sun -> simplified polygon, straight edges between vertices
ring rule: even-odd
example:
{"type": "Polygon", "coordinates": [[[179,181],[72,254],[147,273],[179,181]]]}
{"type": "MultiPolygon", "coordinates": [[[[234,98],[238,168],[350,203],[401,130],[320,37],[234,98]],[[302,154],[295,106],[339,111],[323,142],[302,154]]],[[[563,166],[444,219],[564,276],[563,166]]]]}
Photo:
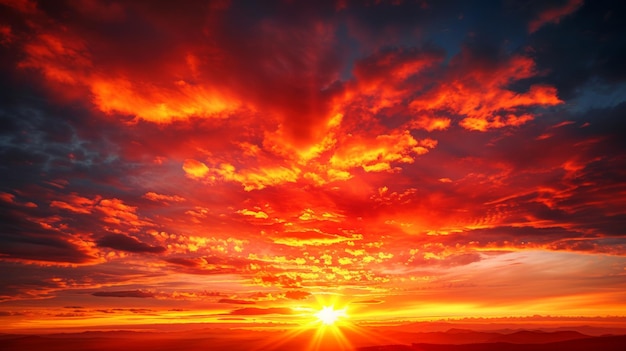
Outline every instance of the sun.
{"type": "Polygon", "coordinates": [[[319,321],[326,325],[330,326],[335,324],[340,317],[346,317],[346,313],[345,309],[335,310],[333,306],[324,306],[319,312],[315,314],[319,321]]]}

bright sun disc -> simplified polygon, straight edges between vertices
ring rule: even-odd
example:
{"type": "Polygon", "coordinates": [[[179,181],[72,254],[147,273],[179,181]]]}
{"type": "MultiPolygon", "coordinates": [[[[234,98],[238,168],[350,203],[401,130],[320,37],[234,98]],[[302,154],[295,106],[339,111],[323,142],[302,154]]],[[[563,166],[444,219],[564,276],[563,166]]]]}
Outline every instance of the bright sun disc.
{"type": "Polygon", "coordinates": [[[328,325],[332,325],[341,317],[346,317],[345,309],[340,310],[336,310],[331,306],[327,306],[329,307],[324,307],[317,313],[315,315],[323,324],[328,325]]]}

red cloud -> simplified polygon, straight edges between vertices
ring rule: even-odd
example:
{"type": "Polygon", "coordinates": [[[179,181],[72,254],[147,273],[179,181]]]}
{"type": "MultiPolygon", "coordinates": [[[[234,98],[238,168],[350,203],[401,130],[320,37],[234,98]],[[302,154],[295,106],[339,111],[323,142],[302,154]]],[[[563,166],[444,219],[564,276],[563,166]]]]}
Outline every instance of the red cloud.
{"type": "Polygon", "coordinates": [[[569,0],[561,6],[551,7],[545,9],[540,12],[532,19],[528,25],[528,29],[530,33],[536,32],[539,28],[549,23],[559,23],[562,18],[574,12],[583,5],[584,0],[569,0]]]}
{"type": "Polygon", "coordinates": [[[29,0],[2,0],[1,3],[10,7],[12,7],[21,12],[26,13],[33,13],[37,12],[37,3],[33,1],[29,0]]]}
{"type": "Polygon", "coordinates": [[[439,62],[443,59],[443,52],[436,50],[421,50],[414,48],[396,48],[392,49],[381,50],[370,56],[357,62],[354,69],[354,75],[359,83],[370,87],[370,89],[361,88],[364,90],[376,89],[378,84],[384,81],[402,83],[408,78],[421,72],[439,62]]]}
{"type": "Polygon", "coordinates": [[[3,192],[1,193],[0,194],[0,200],[10,203],[13,203],[15,198],[15,195],[9,193],[3,192]]]}
{"type": "Polygon", "coordinates": [[[5,45],[9,44],[10,43],[14,40],[14,35],[13,35],[11,27],[7,25],[0,25],[0,44],[5,45]]]}

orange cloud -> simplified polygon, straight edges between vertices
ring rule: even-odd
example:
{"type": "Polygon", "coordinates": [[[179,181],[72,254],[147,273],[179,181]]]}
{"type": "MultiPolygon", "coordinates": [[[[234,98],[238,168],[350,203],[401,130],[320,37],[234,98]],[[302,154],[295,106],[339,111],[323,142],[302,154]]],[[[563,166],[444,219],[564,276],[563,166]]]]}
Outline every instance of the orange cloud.
{"type": "Polygon", "coordinates": [[[246,209],[242,209],[244,210],[240,210],[236,212],[246,216],[251,216],[258,219],[267,219],[269,216],[264,212],[260,210],[259,211],[255,211],[246,209]]]}
{"type": "Polygon", "coordinates": [[[186,159],[182,167],[188,177],[193,178],[202,178],[209,172],[209,168],[203,163],[199,161],[192,159],[186,159]]]}
{"type": "Polygon", "coordinates": [[[235,304],[246,305],[251,304],[255,304],[255,302],[254,301],[235,299],[222,299],[218,300],[218,303],[235,304]]]}
{"type": "Polygon", "coordinates": [[[106,216],[102,219],[106,222],[114,224],[129,224],[133,226],[151,226],[152,224],[146,220],[140,219],[136,213],[137,207],[127,205],[121,200],[115,198],[111,199],[102,199],[95,207],[106,216]]]}
{"type": "Polygon", "coordinates": [[[448,129],[451,123],[451,119],[444,117],[428,117],[423,115],[410,122],[410,127],[418,129],[423,129],[431,132],[435,130],[444,130],[448,129]]]}
{"type": "Polygon", "coordinates": [[[74,194],[71,194],[63,198],[64,201],[54,200],[50,202],[50,207],[54,207],[64,209],[76,213],[88,214],[92,212],[94,205],[101,199],[98,197],[91,199],[74,194]]]}
{"type": "Polygon", "coordinates": [[[345,242],[349,242],[362,239],[362,235],[355,234],[348,236],[344,236],[325,233],[318,230],[311,230],[307,231],[295,232],[286,231],[272,238],[273,242],[279,244],[298,247],[305,246],[325,246],[345,242]]]}
{"type": "Polygon", "coordinates": [[[333,156],[329,159],[329,163],[333,168],[341,170],[348,170],[352,168],[360,167],[367,172],[377,172],[393,170],[392,163],[413,163],[415,159],[415,155],[423,155],[436,146],[437,142],[431,139],[418,140],[413,137],[410,132],[406,131],[385,135],[379,135],[372,139],[367,139],[355,136],[347,137],[339,147],[333,156]]]}
{"type": "Polygon", "coordinates": [[[153,192],[147,192],[143,197],[152,201],[156,201],[165,203],[172,202],[181,202],[186,201],[186,199],[177,195],[168,195],[160,194],[153,192]]]}
{"type": "MultiPolygon", "coordinates": [[[[150,80],[145,80],[139,77],[132,77],[127,73],[118,72],[119,67],[106,67],[107,73],[102,73],[104,64],[95,59],[88,48],[89,44],[86,38],[82,38],[78,32],[66,31],[60,32],[46,31],[40,34],[32,41],[24,45],[26,57],[19,65],[20,67],[38,69],[51,81],[88,89],[91,93],[93,102],[97,108],[106,113],[117,113],[156,123],[171,123],[178,120],[185,120],[191,117],[224,117],[224,113],[228,113],[238,109],[241,103],[225,95],[223,89],[219,90],[209,85],[203,85],[188,82],[176,72],[172,73],[166,70],[161,71],[158,77],[150,80]]],[[[183,70],[188,69],[189,60],[184,55],[180,59],[183,70]]]]}
{"type": "Polygon", "coordinates": [[[472,58],[472,54],[465,50],[451,63],[451,75],[448,81],[411,101],[410,107],[418,113],[426,113],[443,115],[452,114],[463,116],[460,125],[468,130],[485,131],[495,128],[501,128],[507,126],[519,126],[534,118],[532,114],[518,112],[523,108],[533,106],[550,106],[562,103],[554,87],[539,85],[533,85],[526,93],[516,93],[505,88],[512,82],[536,75],[534,60],[521,56],[515,56],[503,61],[496,67],[488,67],[475,66],[479,63],[477,58],[472,58]]]}
{"type": "Polygon", "coordinates": [[[298,300],[302,300],[307,299],[310,295],[311,297],[311,293],[305,291],[297,290],[292,290],[285,292],[285,297],[289,299],[298,300]]]}
{"type": "Polygon", "coordinates": [[[171,123],[178,120],[185,120],[191,117],[223,117],[222,113],[228,113],[237,109],[240,104],[207,87],[192,85],[182,80],[165,85],[158,85],[152,82],[132,82],[126,78],[109,79],[105,78],[94,78],[89,82],[89,86],[94,96],[94,103],[102,112],[127,114],[150,122],[161,123],[171,123]]]}

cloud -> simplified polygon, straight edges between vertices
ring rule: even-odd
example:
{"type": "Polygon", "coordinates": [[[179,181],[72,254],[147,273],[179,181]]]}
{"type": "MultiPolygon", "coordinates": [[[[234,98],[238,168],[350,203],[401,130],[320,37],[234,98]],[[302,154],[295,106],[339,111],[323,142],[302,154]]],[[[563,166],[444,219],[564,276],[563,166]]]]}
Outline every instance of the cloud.
{"type": "Polygon", "coordinates": [[[442,83],[416,97],[410,102],[410,106],[414,111],[430,116],[434,115],[441,118],[450,113],[461,116],[460,124],[464,129],[482,131],[509,126],[520,126],[534,118],[532,113],[523,111],[529,107],[538,106],[551,106],[563,103],[557,96],[557,91],[554,87],[546,85],[533,85],[525,92],[515,92],[505,88],[510,84],[517,81],[535,76],[536,72],[535,63],[532,58],[519,55],[498,58],[482,55],[470,46],[466,46],[451,61],[442,83]]]}
{"type": "Polygon", "coordinates": [[[352,301],[351,304],[380,304],[384,302],[384,301],[372,299],[370,300],[364,300],[352,301]]]}
{"type": "Polygon", "coordinates": [[[273,285],[280,286],[284,288],[288,288],[290,289],[297,288],[301,288],[302,281],[303,281],[302,277],[298,275],[287,274],[277,275],[264,275],[260,277],[260,282],[264,285],[273,285]]]}
{"type": "Polygon", "coordinates": [[[441,49],[427,47],[429,48],[388,48],[380,50],[363,59],[356,61],[353,72],[355,79],[348,87],[351,94],[356,94],[357,98],[350,102],[359,104],[375,114],[385,108],[390,108],[403,102],[411,94],[415,87],[411,87],[414,76],[419,75],[432,68],[443,59],[444,54],[441,49]]]}
{"type": "Polygon", "coordinates": [[[379,135],[372,139],[365,139],[354,136],[343,142],[334,155],[330,158],[329,163],[332,167],[342,170],[346,170],[357,167],[360,167],[367,172],[372,172],[389,171],[393,169],[392,164],[397,163],[413,163],[416,155],[421,155],[426,153],[437,145],[437,142],[431,139],[417,140],[407,130],[402,132],[388,135],[379,135]]]}
{"type": "Polygon", "coordinates": [[[210,169],[204,165],[197,164],[190,170],[186,170],[187,174],[192,174],[196,178],[203,178],[211,183],[218,180],[240,183],[246,191],[260,190],[270,186],[280,185],[286,183],[293,183],[297,181],[301,172],[299,168],[295,167],[275,166],[271,166],[238,170],[234,165],[227,163],[223,163],[216,167],[210,169]]]}
{"type": "Polygon", "coordinates": [[[231,257],[224,254],[223,249],[216,250],[219,255],[202,257],[168,257],[163,260],[179,267],[174,267],[174,271],[192,274],[208,275],[217,274],[233,274],[250,272],[249,271],[250,264],[254,262],[245,258],[231,257]]]}
{"type": "Polygon", "coordinates": [[[16,200],[16,196],[13,194],[8,193],[4,192],[0,192],[0,200],[9,203],[16,205],[31,208],[35,208],[39,206],[33,202],[29,201],[25,202],[20,202],[16,200]]]}
{"type": "Polygon", "coordinates": [[[237,213],[239,213],[245,216],[251,216],[258,219],[267,219],[269,216],[264,211],[258,210],[260,211],[256,211],[245,209],[241,210],[238,210],[237,213]]]}
{"type": "Polygon", "coordinates": [[[293,310],[289,308],[241,308],[243,309],[234,310],[229,313],[231,315],[290,315],[295,314],[293,310]]]}
{"type": "Polygon", "coordinates": [[[451,119],[446,117],[429,117],[425,115],[421,115],[410,123],[410,127],[418,129],[423,129],[429,132],[437,130],[445,130],[449,128],[451,124],[451,119]]]}
{"type": "Polygon", "coordinates": [[[208,167],[203,163],[199,161],[192,159],[188,159],[184,161],[183,168],[184,172],[185,170],[186,175],[192,178],[203,178],[209,171],[208,167]]]}
{"type": "Polygon", "coordinates": [[[186,199],[180,196],[176,195],[168,195],[160,194],[153,192],[146,192],[143,197],[152,201],[154,201],[161,202],[166,204],[169,202],[182,202],[186,201],[186,199]]]}
{"type": "Polygon", "coordinates": [[[105,235],[101,238],[96,241],[100,247],[106,247],[118,250],[136,253],[161,253],[167,250],[166,248],[161,246],[152,246],[143,242],[142,242],[135,238],[122,234],[111,234],[113,233],[105,235]]]}
{"type": "MultiPolygon", "coordinates": [[[[155,84],[151,82],[136,82],[123,78],[90,77],[89,88],[94,95],[94,104],[101,110],[106,113],[130,114],[147,121],[155,123],[170,123],[180,120],[186,120],[191,117],[216,117],[221,118],[221,114],[233,113],[239,106],[239,102],[224,95],[217,89],[190,84],[183,80],[179,80],[168,84],[155,84]]],[[[53,77],[64,82],[65,77],[53,77]]]]}
{"type": "Polygon", "coordinates": [[[113,224],[127,224],[138,227],[145,226],[151,226],[151,223],[141,219],[139,217],[136,213],[137,207],[128,205],[119,199],[114,198],[112,199],[104,199],[99,202],[96,208],[106,216],[102,219],[106,222],[113,224]]]}
{"type": "Polygon", "coordinates": [[[37,3],[30,0],[17,0],[13,1],[11,0],[7,0],[2,2],[2,5],[12,7],[17,10],[24,13],[33,13],[37,12],[37,3]]]}
{"type": "Polygon", "coordinates": [[[129,291],[104,291],[96,292],[92,293],[93,296],[102,297],[121,297],[144,298],[151,298],[155,297],[154,293],[138,290],[133,290],[129,291]]]}
{"type": "Polygon", "coordinates": [[[221,299],[217,301],[219,302],[217,303],[234,304],[238,304],[242,305],[255,304],[255,302],[253,301],[244,300],[236,299],[221,299]]]}
{"type": "Polygon", "coordinates": [[[0,199],[5,202],[12,203],[14,202],[15,195],[9,193],[3,192],[1,193],[0,194],[0,199]]]}
{"type": "Polygon", "coordinates": [[[331,245],[344,242],[356,240],[360,240],[362,237],[358,235],[344,236],[334,234],[324,233],[318,230],[312,230],[308,231],[296,232],[287,231],[272,237],[273,242],[279,244],[290,246],[302,247],[303,246],[320,246],[331,245]]]}
{"type": "MultiPolygon", "coordinates": [[[[98,253],[90,243],[87,238],[76,235],[63,226],[60,218],[38,218],[31,213],[15,208],[1,206],[2,211],[0,228],[3,234],[0,238],[0,257],[4,260],[29,262],[33,263],[37,262],[64,265],[93,264],[98,262],[98,253]]],[[[28,207],[24,210],[32,210],[36,209],[28,207]]]]}
{"type": "Polygon", "coordinates": [[[289,299],[298,300],[302,300],[307,299],[310,295],[311,297],[311,293],[305,291],[297,290],[292,290],[285,292],[285,297],[289,299]]]}
{"type": "MultiPolygon", "coordinates": [[[[159,318],[162,300],[176,300],[186,307],[176,313],[190,319],[223,313],[223,304],[244,305],[253,300],[275,302],[281,308],[330,293],[349,292],[374,312],[382,305],[416,316],[415,291],[426,301],[460,301],[470,306],[484,306],[511,302],[507,314],[552,304],[534,299],[549,293],[515,266],[521,258],[552,257],[551,262],[537,261],[536,274],[546,274],[564,286],[549,285],[567,301],[579,299],[578,291],[619,289],[624,253],[624,192],[624,126],[623,12],[620,6],[605,1],[556,1],[528,4],[506,1],[498,6],[468,6],[460,2],[406,2],[348,3],[339,11],[334,2],[297,2],[252,6],[245,2],[191,2],[183,7],[165,2],[118,3],[92,0],[60,2],[5,1],[2,6],[9,15],[0,26],[0,107],[0,169],[4,176],[0,191],[0,265],[8,280],[0,289],[0,299],[66,301],[81,290],[118,296],[149,295],[155,285],[160,291],[144,301],[159,318]],[[589,262],[602,255],[592,268],[562,275],[563,262],[589,262]],[[217,296],[202,290],[208,278],[229,294],[217,296]],[[131,285],[138,290],[101,292],[102,288],[131,285]],[[195,309],[202,300],[211,304],[202,314],[195,309]],[[556,267],[555,274],[539,270],[540,266],[556,267]]],[[[117,301],[85,295],[107,311],[122,315],[145,311],[115,310],[117,301]]],[[[33,307],[30,320],[60,312],[33,307]]],[[[259,306],[232,314],[273,314],[259,306]]],[[[620,302],[598,313],[612,312],[620,302]]],[[[583,310],[562,310],[573,315],[583,310]]]]}
{"type": "Polygon", "coordinates": [[[167,262],[172,263],[177,265],[181,265],[187,267],[195,267],[199,266],[200,262],[196,259],[177,257],[171,257],[166,259],[167,262]]]}
{"type": "Polygon", "coordinates": [[[93,209],[95,204],[100,200],[99,198],[91,199],[74,194],[70,194],[70,195],[63,197],[63,201],[59,200],[54,200],[50,202],[50,207],[54,207],[81,214],[90,214],[93,209]]]}
{"type": "Polygon", "coordinates": [[[211,10],[198,5],[171,16],[173,10],[159,5],[160,12],[145,5],[123,6],[107,6],[94,1],[95,6],[78,6],[60,5],[72,16],[58,19],[53,13],[39,12],[50,23],[63,21],[67,31],[56,31],[53,27],[39,28],[35,22],[29,23],[38,33],[23,49],[26,55],[20,64],[21,68],[37,69],[52,83],[60,83],[72,88],[88,91],[94,105],[106,114],[131,116],[135,122],[142,120],[162,124],[170,124],[195,118],[227,118],[236,112],[264,110],[272,120],[278,122],[287,142],[298,145],[309,143],[325,131],[318,122],[329,119],[333,94],[323,88],[334,81],[339,64],[340,46],[336,43],[332,23],[313,18],[298,5],[289,5],[290,10],[301,13],[297,24],[286,18],[275,17],[273,21],[264,21],[256,15],[229,11],[228,7],[210,6],[211,10]],[[98,19],[93,21],[95,31],[80,31],[80,18],[93,13],[99,7],[98,19]],[[121,39],[107,34],[105,29],[112,23],[132,33],[128,38],[121,39]],[[150,42],[151,32],[168,33],[173,35],[163,42],[150,42]],[[246,31],[235,25],[240,19],[224,20],[235,14],[246,18],[246,31]],[[194,36],[195,25],[206,28],[204,37],[194,36]],[[140,22],[148,31],[133,31],[140,22]],[[291,47],[301,47],[301,53],[294,56],[291,47]],[[271,54],[262,47],[273,47],[271,54]],[[258,57],[253,61],[247,60],[251,55],[258,57]],[[181,22],[180,16],[185,16],[188,20],[181,22]]]}
{"type": "Polygon", "coordinates": [[[20,312],[10,311],[0,311],[0,317],[18,316],[20,316],[24,314],[20,312]]]}
{"type": "Polygon", "coordinates": [[[535,15],[535,17],[530,21],[528,25],[528,29],[530,33],[536,32],[538,29],[547,24],[554,23],[558,24],[562,18],[572,13],[580,8],[585,0],[569,0],[561,6],[547,7],[535,15]]]}
{"type": "MultiPolygon", "coordinates": [[[[626,13],[619,7],[614,7],[614,3],[602,1],[585,1],[579,9],[566,17],[556,26],[547,26],[532,35],[529,42],[533,49],[538,69],[546,73],[541,79],[557,88],[562,99],[570,100],[573,104],[567,107],[582,113],[592,108],[600,108],[614,106],[620,103],[622,99],[613,97],[614,93],[619,93],[626,78],[626,71],[620,63],[626,56],[623,44],[607,45],[596,39],[601,37],[610,42],[620,42],[626,25],[624,21],[626,13]],[[571,42],[567,41],[561,42],[556,48],[553,44],[555,39],[565,35],[578,39],[571,42]],[[591,30],[597,34],[589,38],[584,34],[591,30]],[[577,55],[575,60],[571,60],[572,55],[577,55]]],[[[575,3],[570,0],[567,4],[575,3]]]]}

